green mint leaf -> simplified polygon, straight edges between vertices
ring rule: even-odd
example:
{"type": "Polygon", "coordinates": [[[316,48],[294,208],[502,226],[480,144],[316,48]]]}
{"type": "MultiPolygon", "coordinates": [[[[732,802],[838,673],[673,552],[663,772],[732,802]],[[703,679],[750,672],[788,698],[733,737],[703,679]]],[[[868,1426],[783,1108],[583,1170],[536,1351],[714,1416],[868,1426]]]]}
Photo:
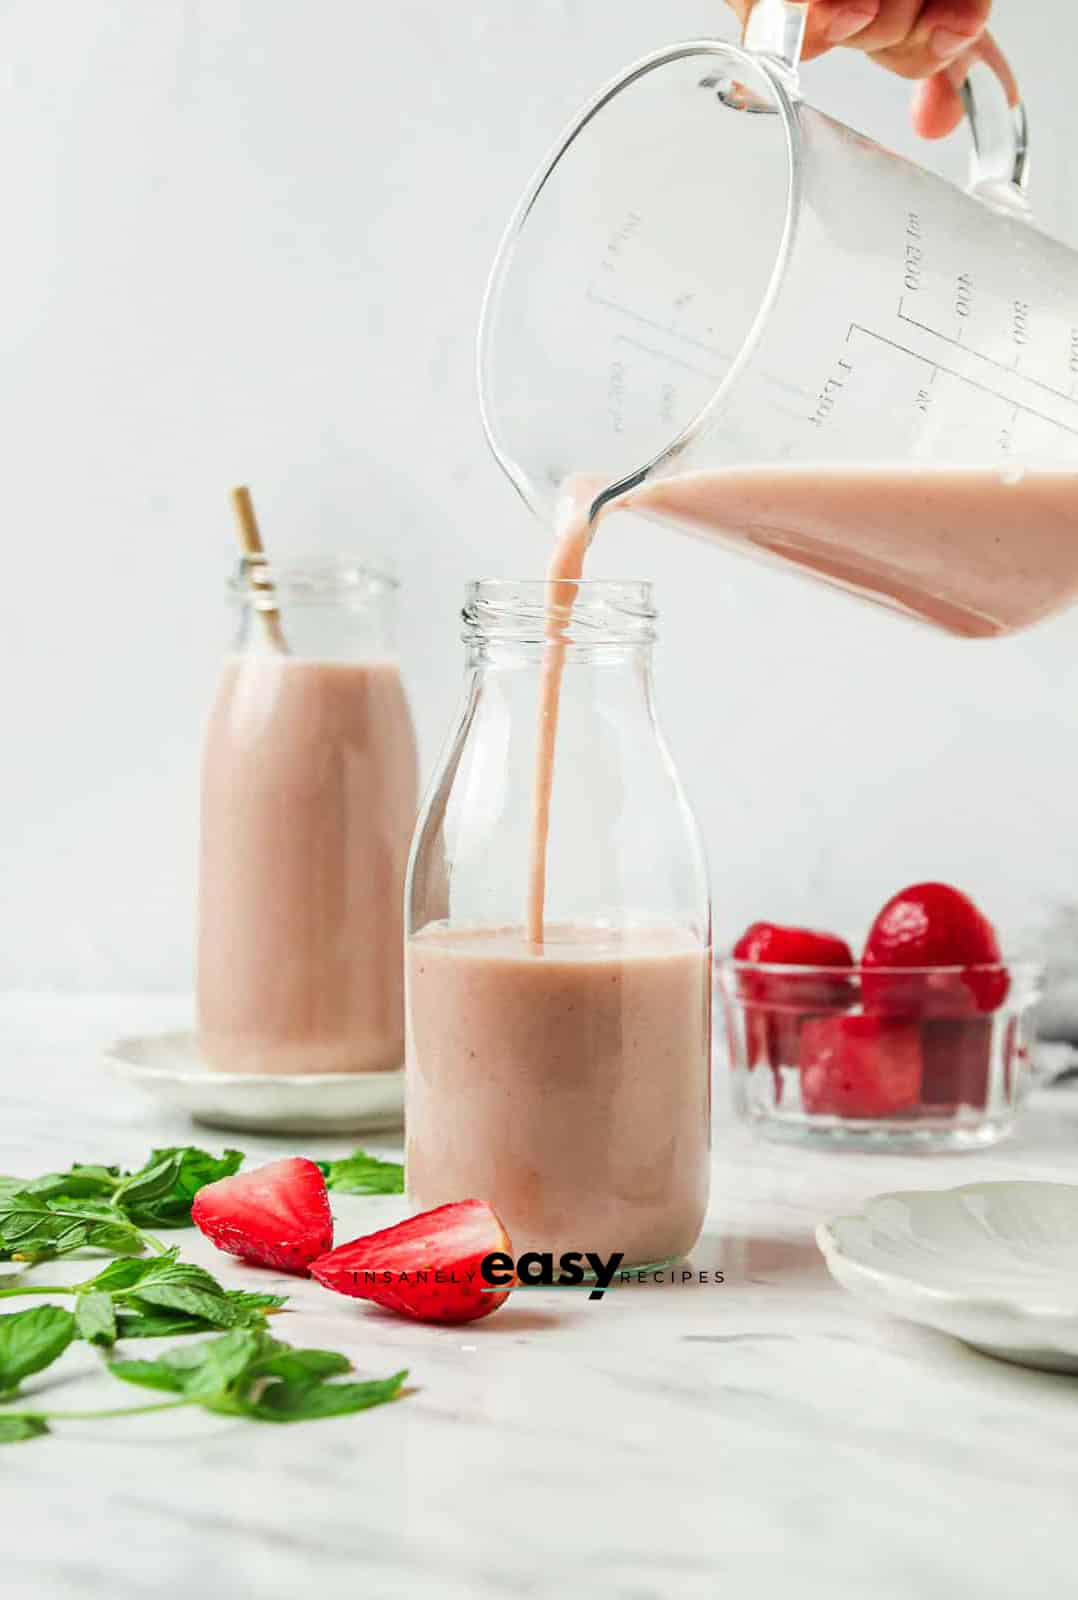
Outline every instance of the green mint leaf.
{"type": "MultiPolygon", "coordinates": [[[[164,1360],[152,1360],[123,1359],[107,1362],[109,1372],[126,1382],[150,1388],[180,1393],[183,1387],[180,1377],[164,1360]]],[[[121,1322],[121,1334],[126,1337],[126,1330],[121,1322]]]]}
{"type": "Polygon", "coordinates": [[[231,1303],[239,1310],[276,1311],[288,1304],[288,1296],[268,1293],[235,1290],[226,1292],[231,1303]]]}
{"type": "Polygon", "coordinates": [[[51,1229],[54,1234],[61,1230],[62,1224],[55,1220],[56,1214],[52,1212],[44,1199],[29,1194],[23,1189],[0,1200],[0,1236],[5,1246],[16,1249],[20,1241],[41,1231],[51,1229]]]}
{"type": "Polygon", "coordinates": [[[141,1205],[148,1205],[170,1194],[175,1188],[182,1167],[182,1153],[177,1148],[153,1153],[142,1169],[124,1179],[120,1186],[116,1196],[117,1203],[126,1208],[137,1209],[141,1205]]]}
{"type": "Polygon", "coordinates": [[[26,1192],[35,1194],[42,1198],[56,1199],[60,1197],[71,1200],[108,1199],[116,1188],[118,1181],[118,1169],[109,1167],[75,1164],[67,1172],[47,1174],[24,1183],[23,1187],[26,1192]]]}
{"type": "Polygon", "coordinates": [[[199,1318],[178,1313],[158,1312],[144,1312],[119,1305],[116,1309],[119,1339],[158,1338],[220,1331],[218,1326],[199,1318]]]}
{"type": "Polygon", "coordinates": [[[117,1338],[117,1323],[112,1299],[109,1294],[102,1292],[82,1292],[76,1298],[74,1312],[78,1337],[91,1344],[106,1346],[111,1346],[117,1338]]]}
{"type": "Polygon", "coordinates": [[[98,1219],[108,1221],[120,1226],[128,1226],[126,1219],[117,1213],[110,1200],[96,1196],[81,1197],[58,1194],[43,1196],[51,1209],[57,1212],[77,1215],[85,1219],[98,1219]]]}
{"type": "Polygon", "coordinates": [[[91,1222],[60,1217],[34,1229],[20,1232],[18,1239],[5,1244],[4,1255],[31,1263],[60,1257],[89,1249],[115,1253],[127,1252],[136,1253],[143,1248],[142,1238],[136,1231],[121,1224],[91,1222]]]}
{"type": "MultiPolygon", "coordinates": [[[[200,1346],[201,1361],[187,1367],[182,1380],[182,1391],[185,1396],[204,1402],[225,1396],[258,1355],[263,1341],[268,1337],[256,1330],[236,1329],[200,1346]]],[[[182,1347],[174,1355],[179,1356],[184,1352],[182,1347]]]]}
{"type": "Polygon", "coordinates": [[[103,1220],[89,1223],[87,1227],[87,1247],[118,1256],[139,1256],[145,1248],[144,1238],[137,1227],[115,1220],[103,1220]]]}
{"type": "Polygon", "coordinates": [[[75,1318],[68,1309],[43,1304],[22,1312],[0,1316],[0,1394],[9,1395],[15,1391],[22,1379],[47,1367],[65,1350],[75,1336],[75,1318]]]}
{"type": "Polygon", "coordinates": [[[200,1400],[225,1396],[230,1386],[252,1361],[262,1353],[270,1353],[264,1346],[264,1339],[272,1347],[275,1343],[259,1331],[238,1329],[197,1345],[185,1344],[165,1352],[154,1361],[116,1361],[109,1363],[109,1371],[126,1381],[181,1393],[200,1400]]]}
{"type": "Polygon", "coordinates": [[[234,1309],[225,1291],[207,1271],[193,1264],[174,1262],[159,1272],[145,1276],[130,1290],[124,1292],[124,1301],[140,1311],[161,1309],[193,1315],[221,1328],[232,1326],[235,1320],[234,1309]]]}
{"type": "Polygon", "coordinates": [[[116,1201],[131,1221],[142,1227],[153,1228],[183,1227],[190,1223],[191,1203],[201,1187],[237,1172],[244,1158],[241,1152],[228,1149],[219,1158],[197,1146],[156,1148],[140,1170],[126,1179],[116,1195],[116,1201]]]}
{"type": "Polygon", "coordinates": [[[13,1413],[5,1415],[0,1414],[0,1444],[18,1442],[49,1433],[48,1425],[43,1417],[30,1413],[13,1413]]]}
{"type": "Polygon", "coordinates": [[[0,1201],[0,1257],[39,1260],[67,1254],[86,1248],[102,1249],[114,1254],[137,1254],[143,1249],[143,1242],[137,1230],[123,1220],[101,1215],[92,1209],[93,1201],[63,1205],[22,1190],[0,1201]]]}
{"type": "Polygon", "coordinates": [[[382,1194],[402,1194],[404,1190],[403,1166],[396,1162],[382,1160],[357,1148],[348,1156],[338,1160],[318,1163],[329,1189],[336,1192],[361,1195],[382,1194]]]}
{"type": "Polygon", "coordinates": [[[180,1375],[162,1360],[117,1359],[106,1364],[111,1375],[138,1386],[182,1394],[183,1386],[180,1375]]]}
{"type": "Polygon", "coordinates": [[[279,1310],[287,1303],[287,1297],[283,1296],[243,1291],[225,1291],[232,1310],[232,1326],[243,1328],[264,1327],[266,1314],[279,1310]]]}
{"type": "Polygon", "coordinates": [[[298,1386],[317,1384],[327,1377],[338,1376],[351,1370],[352,1364],[349,1358],[341,1353],[316,1349],[301,1349],[283,1345],[271,1354],[253,1362],[248,1374],[249,1378],[275,1378],[298,1386]]]}
{"type": "MultiPolygon", "coordinates": [[[[121,1302],[117,1308],[120,1338],[155,1338],[220,1331],[220,1323],[178,1312],[137,1308],[121,1302]]],[[[235,1291],[225,1291],[232,1310],[231,1326],[243,1328],[261,1328],[265,1326],[265,1313],[279,1309],[287,1300],[282,1296],[235,1291]]]]}
{"type": "Polygon", "coordinates": [[[216,1413],[275,1423],[311,1420],[359,1411],[395,1399],[408,1373],[401,1371],[386,1379],[346,1383],[326,1382],[350,1369],[348,1358],[338,1352],[298,1349],[276,1340],[264,1331],[235,1329],[211,1340],[174,1347],[154,1361],[110,1361],[109,1370],[124,1381],[181,1394],[216,1413]]]}
{"type": "Polygon", "coordinates": [[[80,1288],[104,1292],[113,1295],[131,1288],[145,1278],[159,1272],[166,1266],[175,1265],[178,1255],[178,1249],[174,1246],[162,1254],[151,1257],[134,1258],[126,1257],[112,1262],[80,1288]]]}
{"type": "Polygon", "coordinates": [[[243,1414],[260,1421],[286,1423],[314,1420],[357,1412],[391,1401],[397,1397],[408,1372],[403,1370],[388,1378],[346,1383],[318,1383],[310,1385],[282,1382],[272,1383],[244,1402],[243,1414]]]}

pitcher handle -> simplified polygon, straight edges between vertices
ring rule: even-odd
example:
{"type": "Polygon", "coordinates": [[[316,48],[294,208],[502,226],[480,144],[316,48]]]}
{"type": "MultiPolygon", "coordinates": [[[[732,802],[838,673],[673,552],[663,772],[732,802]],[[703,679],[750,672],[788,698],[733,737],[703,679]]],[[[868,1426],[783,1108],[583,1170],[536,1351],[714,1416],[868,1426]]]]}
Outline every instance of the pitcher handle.
{"type": "MultiPolygon", "coordinates": [[[[972,47],[972,64],[960,90],[973,141],[970,182],[970,191],[987,203],[1023,215],[1030,214],[1027,195],[1029,151],[1028,118],[1013,71],[992,36],[986,33],[972,47]]],[[[808,12],[808,0],[756,0],[744,29],[743,48],[766,59],[792,92],[796,92],[808,12]]]]}
{"type": "Polygon", "coordinates": [[[796,84],[807,24],[808,0],[756,0],[745,24],[742,43],[745,50],[766,57],[796,84]]]}
{"type": "Polygon", "coordinates": [[[1028,117],[1013,71],[992,35],[985,33],[973,48],[973,60],[960,91],[970,127],[973,144],[969,191],[988,203],[1028,217],[1029,136],[1028,117]]]}

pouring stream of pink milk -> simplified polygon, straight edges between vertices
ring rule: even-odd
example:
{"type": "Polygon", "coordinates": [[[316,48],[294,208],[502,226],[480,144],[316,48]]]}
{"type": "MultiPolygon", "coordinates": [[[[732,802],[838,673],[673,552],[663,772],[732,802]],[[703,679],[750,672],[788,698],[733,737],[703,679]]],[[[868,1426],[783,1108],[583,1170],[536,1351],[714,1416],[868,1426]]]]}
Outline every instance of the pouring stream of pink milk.
{"type": "Polygon", "coordinates": [[[567,486],[558,508],[555,546],[546,574],[548,584],[546,633],[540,683],[526,915],[528,941],[537,947],[543,945],[547,854],[554,764],[562,680],[566,650],[565,631],[581,578],[586,552],[595,528],[588,514],[594,495],[594,485],[580,481],[567,486]]]}

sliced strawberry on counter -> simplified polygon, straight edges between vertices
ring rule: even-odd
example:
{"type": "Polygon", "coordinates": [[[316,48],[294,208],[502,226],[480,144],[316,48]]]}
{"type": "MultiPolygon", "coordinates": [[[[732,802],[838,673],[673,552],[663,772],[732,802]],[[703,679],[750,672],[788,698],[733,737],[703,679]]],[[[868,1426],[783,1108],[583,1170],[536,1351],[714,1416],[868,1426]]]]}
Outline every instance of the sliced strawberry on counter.
{"type": "Polygon", "coordinates": [[[883,1118],[918,1106],[921,1092],[922,1070],[920,1031],[916,1024],[884,1016],[846,1013],[805,1021],[801,1033],[801,1096],[803,1109],[809,1113],[861,1119],[883,1118]]]}
{"type": "Polygon", "coordinates": [[[906,888],[887,902],[870,929],[862,960],[862,991],[866,1007],[895,1015],[957,1018],[997,1010],[1006,1000],[1010,983],[994,927],[970,898],[960,891],[943,883],[923,883],[906,888]],[[908,977],[874,968],[966,968],[965,972],[911,973],[908,977]]]}
{"type": "Polygon", "coordinates": [[[282,1160],[250,1172],[242,1172],[200,1188],[192,1205],[192,1221],[218,1248],[252,1263],[290,1272],[304,1273],[312,1261],[333,1247],[333,1224],[325,1180],[318,1166],[308,1159],[296,1157],[282,1160]]]}
{"type": "MultiPolygon", "coordinates": [[[[744,1010],[749,1069],[762,1062],[770,1065],[775,1073],[776,1093],[781,1094],[781,1066],[796,1067],[799,1061],[801,1028],[806,1017],[845,1008],[856,1001],[856,986],[847,972],[830,977],[814,971],[783,974],[765,971],[755,972],[742,969],[738,974],[739,994],[746,1003],[744,1010]]],[[[751,925],[733,947],[733,959],[745,963],[813,968],[852,968],[855,962],[849,945],[837,936],[813,930],[759,922],[751,925]]]]}
{"type": "Polygon", "coordinates": [[[353,1297],[372,1300],[402,1315],[425,1322],[466,1323],[487,1316],[503,1304],[511,1290],[491,1291],[481,1273],[483,1259],[498,1252],[512,1260],[512,1247],[502,1222],[485,1202],[471,1199],[439,1207],[343,1245],[312,1263],[311,1274],[326,1287],[353,1297]]]}

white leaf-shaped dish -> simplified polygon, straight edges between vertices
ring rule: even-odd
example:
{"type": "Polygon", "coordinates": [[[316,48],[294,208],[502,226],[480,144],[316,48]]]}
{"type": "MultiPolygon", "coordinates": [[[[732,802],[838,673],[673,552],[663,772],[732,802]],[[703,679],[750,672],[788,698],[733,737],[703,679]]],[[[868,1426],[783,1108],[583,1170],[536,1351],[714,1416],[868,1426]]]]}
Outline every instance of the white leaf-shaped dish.
{"type": "Polygon", "coordinates": [[[818,1225],[817,1241],[836,1281],[879,1309],[947,1333],[984,1352],[1009,1361],[1046,1370],[1078,1372],[1078,1185],[1027,1181],[976,1183],[946,1190],[901,1192],[872,1197],[859,1213],[818,1225]]]}
{"type": "Polygon", "coordinates": [[[103,1065],[116,1077],[170,1107],[188,1112],[198,1122],[217,1128],[251,1132],[329,1134],[399,1130],[403,1117],[404,1074],[402,1070],[345,1074],[289,1075],[224,1074],[211,1071],[200,1055],[194,1033],[179,1031],[119,1039],[104,1052],[103,1065]]]}

